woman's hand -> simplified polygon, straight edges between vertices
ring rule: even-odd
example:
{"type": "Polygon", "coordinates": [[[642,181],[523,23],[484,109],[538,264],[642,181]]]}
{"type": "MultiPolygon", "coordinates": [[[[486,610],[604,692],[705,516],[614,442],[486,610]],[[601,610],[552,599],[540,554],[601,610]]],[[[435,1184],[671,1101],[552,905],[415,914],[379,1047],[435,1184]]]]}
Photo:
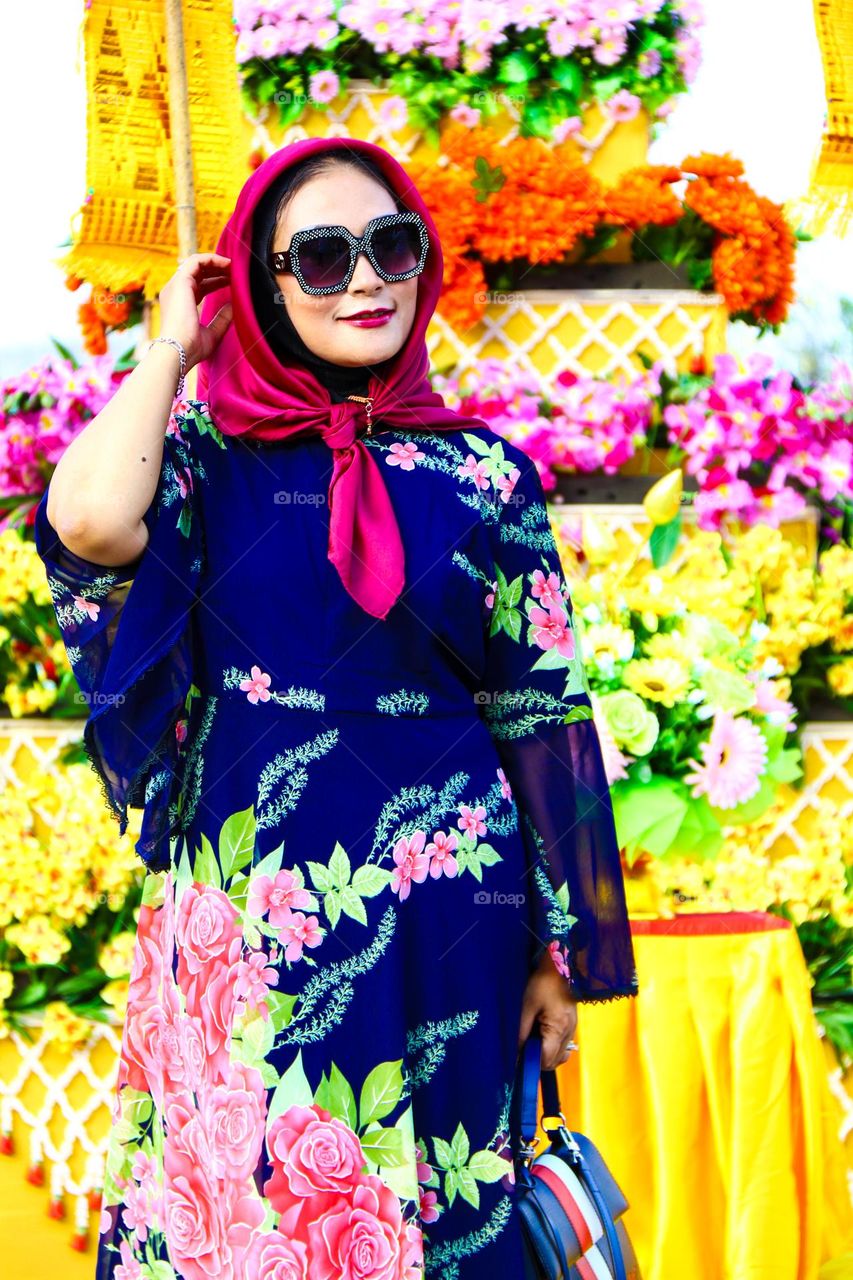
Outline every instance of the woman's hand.
{"type": "Polygon", "coordinates": [[[539,967],[530,975],[523,999],[519,1039],[519,1050],[530,1035],[535,1019],[539,1021],[542,1040],[542,1070],[550,1070],[568,1060],[569,1052],[564,1045],[574,1037],[577,1025],[577,1001],[570,995],[566,978],[557,971],[550,953],[547,949],[540,960],[539,967]]]}
{"type": "Polygon", "coordinates": [[[211,356],[231,321],[231,307],[229,302],[220,308],[209,325],[201,326],[198,309],[204,297],[229,283],[231,259],[215,253],[200,253],[187,257],[160,291],[161,335],[177,338],[186,351],[188,369],[211,356]]]}

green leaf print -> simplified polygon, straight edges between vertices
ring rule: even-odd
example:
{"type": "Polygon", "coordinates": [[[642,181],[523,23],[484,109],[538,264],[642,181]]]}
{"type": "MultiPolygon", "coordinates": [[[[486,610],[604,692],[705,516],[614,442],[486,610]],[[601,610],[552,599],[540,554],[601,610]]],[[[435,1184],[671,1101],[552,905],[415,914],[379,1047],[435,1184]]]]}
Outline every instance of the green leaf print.
{"type": "Polygon", "coordinates": [[[461,1122],[458,1125],[451,1144],[451,1149],[455,1165],[460,1168],[465,1165],[469,1155],[470,1148],[468,1136],[461,1122]]]}
{"type": "Polygon", "coordinates": [[[372,1122],[389,1114],[401,1099],[403,1090],[402,1059],[391,1062],[380,1063],[368,1074],[362,1087],[359,1105],[359,1116],[361,1128],[372,1122]]]}
{"type": "Polygon", "coordinates": [[[314,887],[323,895],[324,909],[332,927],[336,926],[342,912],[366,926],[369,922],[362,898],[375,896],[391,882],[392,872],[372,864],[362,865],[352,874],[349,857],[340,844],[336,843],[328,867],[318,862],[308,860],[307,865],[314,887]]]}
{"type": "Polygon", "coordinates": [[[366,864],[357,868],[352,879],[352,886],[360,897],[373,897],[380,893],[390,883],[393,873],[389,870],[370,864],[366,864]]]}
{"type": "Polygon", "coordinates": [[[158,1280],[176,1280],[176,1274],[172,1266],[167,1261],[154,1259],[148,1262],[142,1266],[140,1280],[158,1280]]]}
{"type": "Polygon", "coordinates": [[[324,1072],[313,1100],[320,1106],[329,1111],[331,1115],[343,1121],[354,1132],[357,1127],[357,1108],[353,1088],[337,1066],[333,1061],[329,1077],[324,1072]]]}
{"type": "Polygon", "coordinates": [[[344,887],[349,883],[351,875],[351,868],[348,856],[340,844],[336,842],[329,864],[329,871],[333,885],[337,887],[344,887]]]}
{"type": "Polygon", "coordinates": [[[302,1053],[300,1048],[293,1063],[281,1077],[270,1099],[266,1127],[268,1134],[274,1120],[284,1113],[292,1106],[298,1105],[310,1107],[314,1100],[312,1089],[305,1073],[302,1061],[302,1053]]]}
{"type": "Polygon", "coordinates": [[[266,1000],[274,1030],[278,1032],[290,1023],[293,1010],[298,999],[297,996],[269,989],[266,1000]]]}
{"type": "Polygon", "coordinates": [[[479,1190],[475,1178],[468,1168],[464,1168],[459,1170],[457,1174],[459,1194],[476,1208],[479,1208],[479,1190]]]}
{"type": "Polygon", "coordinates": [[[368,922],[366,910],[363,901],[353,886],[348,885],[341,891],[340,900],[342,909],[350,916],[366,926],[368,922]]]}
{"type": "Polygon", "coordinates": [[[256,823],[253,805],[243,810],[231,814],[222,825],[219,840],[219,860],[221,865],[223,878],[227,881],[235,872],[241,870],[251,861],[255,845],[256,823]]]}
{"type": "Polygon", "coordinates": [[[403,1134],[395,1128],[384,1128],[379,1126],[369,1128],[360,1138],[362,1149],[367,1157],[380,1165],[390,1167],[402,1167],[407,1159],[404,1147],[403,1134]]]}
{"type": "Polygon", "coordinates": [[[193,879],[198,882],[218,888],[222,888],[221,874],[212,845],[206,834],[201,833],[201,848],[197,852],[193,870],[193,879]]]}
{"type": "Polygon", "coordinates": [[[210,435],[221,449],[225,449],[226,445],[222,432],[217,428],[208,414],[201,412],[190,403],[187,417],[191,419],[200,435],[210,435]]]}
{"type": "Polygon", "coordinates": [[[473,1154],[468,1164],[468,1168],[476,1179],[481,1182],[490,1183],[498,1181],[506,1175],[509,1169],[508,1162],[495,1152],[484,1149],[473,1154]]]}

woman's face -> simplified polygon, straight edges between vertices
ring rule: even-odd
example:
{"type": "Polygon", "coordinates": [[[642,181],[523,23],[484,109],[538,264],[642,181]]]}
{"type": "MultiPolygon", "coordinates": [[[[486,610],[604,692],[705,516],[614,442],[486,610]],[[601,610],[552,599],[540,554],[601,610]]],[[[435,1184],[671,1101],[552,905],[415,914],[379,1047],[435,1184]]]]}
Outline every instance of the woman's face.
{"type": "MultiPolygon", "coordinates": [[[[364,253],[358,255],[352,279],[345,291],[316,297],[303,292],[294,274],[276,273],[284,304],[300,337],[315,355],[344,366],[374,365],[393,356],[401,349],[411,329],[416,309],[418,277],[391,283],[381,280],[364,253]],[[393,313],[385,324],[365,328],[346,320],[359,312],[388,309],[393,313]]],[[[334,169],[313,178],[297,191],[287,205],[273,236],[272,252],[286,251],[296,231],[320,225],[344,225],[355,235],[361,235],[372,218],[397,211],[393,197],[369,175],[347,164],[337,164],[334,169]]]]}

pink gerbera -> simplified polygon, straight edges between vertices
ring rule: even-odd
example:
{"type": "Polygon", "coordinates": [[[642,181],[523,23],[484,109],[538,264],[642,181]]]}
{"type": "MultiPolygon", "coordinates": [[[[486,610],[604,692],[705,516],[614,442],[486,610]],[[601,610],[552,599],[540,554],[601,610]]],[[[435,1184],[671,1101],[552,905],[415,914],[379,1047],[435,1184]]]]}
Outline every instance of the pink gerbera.
{"type": "Polygon", "coordinates": [[[722,809],[732,808],[748,800],[759,791],[761,776],[767,763],[767,743],[759,728],[746,717],[734,716],[731,712],[719,711],[715,715],[708,741],[701,744],[702,764],[691,758],[688,762],[694,767],[694,773],[685,775],[685,783],[694,783],[693,796],[707,795],[710,804],[722,809]]]}

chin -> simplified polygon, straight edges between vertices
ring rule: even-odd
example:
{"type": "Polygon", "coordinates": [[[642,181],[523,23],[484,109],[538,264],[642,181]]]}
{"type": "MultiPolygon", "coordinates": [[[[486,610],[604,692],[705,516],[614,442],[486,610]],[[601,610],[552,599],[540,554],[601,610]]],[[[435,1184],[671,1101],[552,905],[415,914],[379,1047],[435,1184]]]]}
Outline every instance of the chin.
{"type": "Polygon", "coordinates": [[[405,338],[400,333],[394,321],[387,327],[395,329],[394,334],[378,330],[355,331],[350,335],[351,341],[345,344],[338,343],[326,353],[326,358],[342,364],[354,366],[366,364],[376,364],[395,356],[403,346],[405,338]]]}

